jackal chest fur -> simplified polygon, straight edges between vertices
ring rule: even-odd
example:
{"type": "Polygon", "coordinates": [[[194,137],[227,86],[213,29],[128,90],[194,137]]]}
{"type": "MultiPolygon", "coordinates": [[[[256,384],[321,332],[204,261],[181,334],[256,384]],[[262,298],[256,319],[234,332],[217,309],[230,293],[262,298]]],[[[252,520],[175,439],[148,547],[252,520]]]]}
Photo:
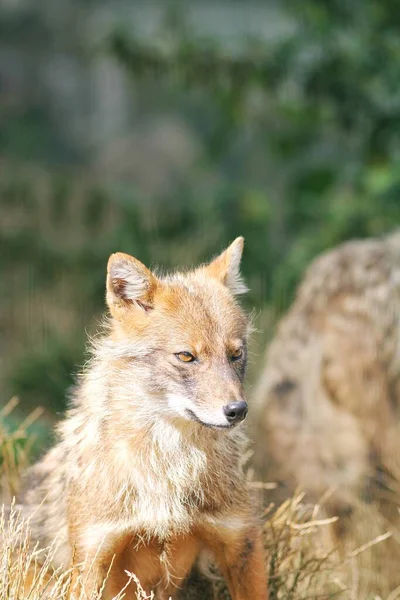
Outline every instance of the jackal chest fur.
{"type": "Polygon", "coordinates": [[[159,428],[155,427],[142,440],[139,433],[129,438],[123,437],[116,440],[102,439],[102,452],[97,452],[95,448],[88,448],[78,461],[76,475],[71,482],[72,487],[77,488],[73,496],[91,507],[89,516],[85,507],[86,523],[81,534],[86,546],[96,547],[105,538],[126,533],[146,532],[139,534],[147,539],[167,540],[174,536],[186,535],[199,526],[212,527],[216,520],[223,520],[234,502],[242,502],[245,494],[245,483],[240,460],[246,440],[239,429],[222,435],[218,432],[201,429],[199,436],[195,433],[190,434],[165,421],[159,428]],[[101,464],[101,455],[109,444],[107,465],[101,464]]]}

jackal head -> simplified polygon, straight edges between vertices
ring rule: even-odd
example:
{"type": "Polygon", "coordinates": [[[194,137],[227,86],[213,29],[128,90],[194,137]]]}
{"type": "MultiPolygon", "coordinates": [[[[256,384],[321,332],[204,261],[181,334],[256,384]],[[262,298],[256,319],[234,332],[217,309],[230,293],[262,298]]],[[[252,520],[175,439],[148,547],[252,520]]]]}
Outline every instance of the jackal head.
{"type": "Polygon", "coordinates": [[[243,387],[247,356],[248,320],[235,299],[235,295],[245,292],[246,288],[240,276],[240,263],[244,240],[240,236],[220,255],[210,263],[185,273],[178,272],[164,277],[157,276],[136,259],[123,253],[112,254],[108,262],[107,301],[112,317],[112,339],[128,350],[122,360],[123,375],[127,388],[132,381],[132,393],[140,396],[143,408],[147,413],[183,422],[197,422],[210,428],[229,428],[241,422],[247,415],[247,404],[244,398],[243,387]]]}

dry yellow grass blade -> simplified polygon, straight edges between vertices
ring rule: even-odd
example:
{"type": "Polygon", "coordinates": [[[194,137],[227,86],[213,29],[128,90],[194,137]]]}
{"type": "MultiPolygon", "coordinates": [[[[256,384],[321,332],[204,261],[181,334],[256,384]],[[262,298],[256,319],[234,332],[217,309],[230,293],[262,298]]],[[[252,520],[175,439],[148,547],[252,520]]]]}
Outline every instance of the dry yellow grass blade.
{"type": "Polygon", "coordinates": [[[9,502],[18,492],[20,477],[21,472],[26,468],[29,463],[29,456],[34,438],[28,433],[28,429],[34,422],[38,420],[43,413],[43,409],[40,406],[33,411],[20,423],[16,429],[9,431],[4,424],[4,419],[9,416],[18,405],[19,401],[17,397],[13,397],[0,411],[0,497],[7,498],[9,502]]]}

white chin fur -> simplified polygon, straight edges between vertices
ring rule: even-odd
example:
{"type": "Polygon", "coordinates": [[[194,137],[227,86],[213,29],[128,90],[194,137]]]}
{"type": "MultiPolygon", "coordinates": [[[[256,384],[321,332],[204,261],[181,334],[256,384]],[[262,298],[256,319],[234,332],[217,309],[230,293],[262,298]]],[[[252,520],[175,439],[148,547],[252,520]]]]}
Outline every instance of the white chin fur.
{"type": "Polygon", "coordinates": [[[186,419],[189,420],[186,410],[194,410],[194,406],[190,399],[183,395],[177,394],[167,394],[167,400],[168,406],[173,412],[186,419]]]}
{"type": "Polygon", "coordinates": [[[221,412],[221,418],[219,419],[214,415],[208,414],[204,411],[200,412],[199,410],[190,399],[183,395],[179,394],[167,394],[166,397],[169,409],[183,418],[187,420],[194,420],[187,411],[191,411],[195,416],[198,421],[204,423],[205,425],[217,427],[227,427],[230,425],[221,412]]]}

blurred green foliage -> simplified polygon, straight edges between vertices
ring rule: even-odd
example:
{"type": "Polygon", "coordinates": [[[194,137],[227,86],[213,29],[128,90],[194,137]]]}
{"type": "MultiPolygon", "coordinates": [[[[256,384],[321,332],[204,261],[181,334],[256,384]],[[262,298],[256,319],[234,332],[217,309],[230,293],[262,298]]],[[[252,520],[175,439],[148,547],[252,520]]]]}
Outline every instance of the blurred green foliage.
{"type": "Polygon", "coordinates": [[[35,105],[12,109],[1,136],[6,142],[0,165],[0,243],[4,290],[1,300],[4,364],[1,370],[4,395],[19,394],[26,409],[40,403],[57,412],[65,407],[66,392],[78,367],[86,359],[83,352],[86,329],[93,332],[104,306],[105,265],[110,252],[119,250],[130,253],[149,265],[159,264],[165,269],[188,266],[208,259],[241,233],[247,239],[243,270],[252,291],[243,302],[261,312],[258,349],[265,345],[272,331],[271,323],[289,306],[296,286],[309,262],[319,253],[349,238],[380,235],[400,225],[399,127],[400,121],[400,13],[392,0],[318,2],[313,0],[298,3],[293,0],[283,4],[287,19],[296,24],[291,34],[268,42],[250,39],[236,52],[229,52],[218,41],[197,38],[181,19],[172,22],[152,45],[121,28],[108,37],[102,50],[118,61],[135,88],[138,118],[144,120],[163,111],[181,117],[196,134],[201,149],[192,165],[161,193],[146,197],[130,178],[104,177],[63,135],[62,129],[49,116],[44,97],[35,113],[35,105]],[[26,165],[26,160],[34,155],[35,164],[26,165]]]}

